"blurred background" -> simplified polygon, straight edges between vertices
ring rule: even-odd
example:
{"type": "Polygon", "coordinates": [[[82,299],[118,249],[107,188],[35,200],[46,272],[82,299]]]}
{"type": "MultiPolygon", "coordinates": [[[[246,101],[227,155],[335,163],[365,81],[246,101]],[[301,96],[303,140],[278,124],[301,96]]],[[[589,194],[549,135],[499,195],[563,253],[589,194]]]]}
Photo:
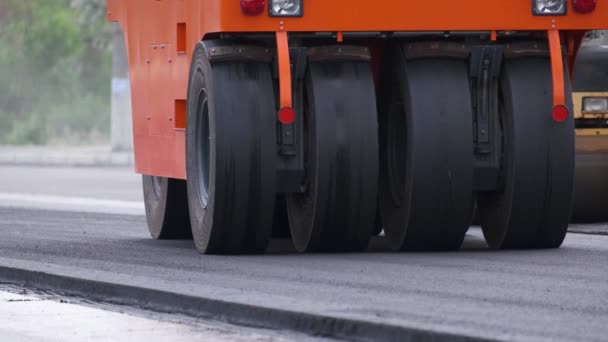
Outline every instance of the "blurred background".
{"type": "Polygon", "coordinates": [[[105,21],[105,0],[1,0],[0,5],[0,86],[0,145],[95,146],[110,146],[113,151],[130,150],[132,145],[130,118],[130,110],[128,72],[124,43],[119,26],[105,21]]]}

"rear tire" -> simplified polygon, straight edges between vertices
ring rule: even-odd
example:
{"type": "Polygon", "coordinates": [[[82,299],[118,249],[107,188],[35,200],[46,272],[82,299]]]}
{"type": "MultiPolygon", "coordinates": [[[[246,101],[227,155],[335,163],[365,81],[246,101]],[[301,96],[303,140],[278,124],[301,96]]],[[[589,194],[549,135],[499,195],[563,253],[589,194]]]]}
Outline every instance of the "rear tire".
{"type": "Polygon", "coordinates": [[[186,181],[162,177],[142,175],[142,180],[145,208],[148,227],[150,233],[153,238],[161,240],[170,239],[192,239],[192,234],[190,226],[187,200],[186,181]]]}
{"type": "Polygon", "coordinates": [[[292,239],[297,251],[360,251],[368,246],[375,223],[378,173],[378,134],[375,93],[371,68],[368,62],[336,61],[311,62],[307,78],[306,95],[307,103],[305,112],[306,152],[307,192],[303,194],[288,194],[287,203],[292,239]]]}
{"type": "Polygon", "coordinates": [[[277,195],[275,205],[273,225],[272,232],[272,238],[287,239],[291,237],[291,234],[289,226],[289,221],[286,204],[286,195],[281,193],[277,195]]]}
{"type": "Polygon", "coordinates": [[[188,198],[193,236],[198,252],[210,254],[227,254],[260,253],[265,251],[271,235],[276,192],[275,168],[276,164],[276,113],[270,64],[250,61],[225,61],[211,65],[205,50],[214,47],[215,42],[202,42],[197,45],[193,55],[189,81],[186,138],[188,198]]]}
{"type": "MultiPolygon", "coordinates": [[[[604,152],[588,152],[576,151],[575,187],[572,221],[578,223],[591,223],[604,222],[608,221],[608,153],[604,152]]],[[[600,136],[591,138],[600,139],[608,139],[608,136],[600,136]]]]}
{"type": "Polygon", "coordinates": [[[465,59],[437,57],[405,61],[404,47],[398,46],[388,56],[389,60],[382,86],[384,96],[380,102],[381,151],[380,206],[384,231],[389,244],[396,250],[452,250],[460,247],[470,224],[473,202],[473,171],[472,112],[467,63],[465,59]]]}
{"type": "MultiPolygon", "coordinates": [[[[496,248],[556,248],[561,245],[566,235],[572,204],[574,161],[574,121],[571,114],[565,122],[558,123],[552,120],[551,112],[553,107],[551,66],[549,58],[541,57],[529,57],[505,61],[501,84],[501,114],[504,142],[503,164],[505,183],[503,191],[479,194],[478,201],[480,219],[484,235],[489,246],[496,248]]],[[[565,93],[569,109],[572,114],[571,91],[566,77],[567,88],[565,93]]]]}

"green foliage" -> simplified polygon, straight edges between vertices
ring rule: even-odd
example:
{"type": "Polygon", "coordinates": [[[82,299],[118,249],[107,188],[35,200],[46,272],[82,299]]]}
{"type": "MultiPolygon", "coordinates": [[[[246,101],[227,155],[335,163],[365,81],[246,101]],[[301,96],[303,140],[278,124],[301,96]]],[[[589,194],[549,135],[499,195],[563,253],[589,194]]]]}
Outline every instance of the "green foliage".
{"type": "Polygon", "coordinates": [[[109,131],[110,107],[111,54],[108,49],[109,25],[104,21],[102,0],[79,1],[75,0],[1,0],[0,5],[0,83],[0,144],[42,144],[55,141],[82,143],[90,142],[92,137],[107,136],[109,131]]]}

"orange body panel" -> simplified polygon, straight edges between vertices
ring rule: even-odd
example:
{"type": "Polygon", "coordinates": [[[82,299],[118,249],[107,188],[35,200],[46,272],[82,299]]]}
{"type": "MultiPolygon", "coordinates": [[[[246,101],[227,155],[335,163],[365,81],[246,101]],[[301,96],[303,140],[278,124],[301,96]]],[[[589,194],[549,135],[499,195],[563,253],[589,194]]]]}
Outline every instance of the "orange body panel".
{"type": "MultiPolygon", "coordinates": [[[[348,32],[373,31],[471,31],[564,30],[576,31],[608,28],[608,1],[599,0],[595,12],[583,15],[575,12],[570,1],[567,16],[532,16],[531,0],[466,0],[454,1],[384,0],[372,2],[365,0],[304,0],[304,17],[298,18],[271,18],[265,13],[259,16],[249,17],[242,14],[238,0],[107,0],[109,20],[120,22],[125,34],[128,49],[132,92],[136,169],[138,173],[185,179],[185,140],[183,104],[186,98],[190,56],[195,44],[210,33],[233,32],[340,32],[339,37],[348,32]]],[[[554,64],[554,71],[560,66],[554,64]]]]}

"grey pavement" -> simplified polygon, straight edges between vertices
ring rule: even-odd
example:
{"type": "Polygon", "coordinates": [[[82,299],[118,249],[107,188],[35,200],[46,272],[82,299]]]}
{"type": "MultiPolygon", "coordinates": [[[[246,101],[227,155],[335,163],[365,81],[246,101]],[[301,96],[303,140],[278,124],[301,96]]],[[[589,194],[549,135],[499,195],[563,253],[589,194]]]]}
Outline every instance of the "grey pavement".
{"type": "Polygon", "coordinates": [[[39,195],[71,197],[83,197],[95,199],[126,201],[143,201],[141,176],[137,175],[131,167],[120,168],[92,168],[46,167],[11,166],[0,166],[0,193],[13,193],[39,195]]]}
{"type": "MultiPolygon", "coordinates": [[[[47,211],[44,203],[34,209],[27,204],[13,206],[0,202],[0,267],[10,267],[108,283],[120,284],[273,309],[470,336],[523,341],[605,341],[608,334],[608,235],[569,234],[562,249],[556,250],[514,251],[494,251],[487,248],[478,228],[471,229],[461,251],[449,253],[390,253],[380,238],[373,241],[368,253],[348,254],[296,254],[287,240],[274,240],[266,256],[203,256],[196,252],[191,241],[154,241],[149,238],[143,215],[116,215],[109,212],[83,212],[79,203],[67,204],[63,211],[47,211]]],[[[34,196],[74,196],[96,200],[100,197],[120,207],[126,202],[137,202],[141,192],[139,179],[127,169],[110,171],[103,169],[66,169],[57,174],[42,172],[48,177],[28,178],[39,171],[22,168],[0,168],[0,194],[11,194],[16,191],[34,196]],[[44,182],[56,183],[44,190],[44,182]]]]}
{"type": "Polygon", "coordinates": [[[62,167],[1,166],[0,167],[0,206],[9,207],[24,207],[51,210],[75,211],[143,215],[144,213],[141,176],[135,174],[133,168],[81,167],[76,168],[62,167]]]}
{"type": "Polygon", "coordinates": [[[605,341],[608,329],[608,236],[570,234],[562,249],[535,251],[491,251],[486,248],[478,230],[472,230],[462,250],[454,253],[389,253],[378,240],[371,252],[358,254],[326,254],[298,255],[283,245],[277,244],[264,256],[202,256],[196,252],[191,241],[154,241],[149,238],[143,217],[77,213],[35,211],[20,209],[0,209],[0,265],[99,281],[148,288],[194,296],[280,309],[453,333],[510,340],[570,341],[574,340],[605,341]]]}
{"type": "Polygon", "coordinates": [[[0,146],[0,165],[19,165],[42,166],[104,166],[106,167],[111,166],[124,167],[133,165],[133,153],[129,151],[113,151],[109,145],[107,146],[0,146]]]}

